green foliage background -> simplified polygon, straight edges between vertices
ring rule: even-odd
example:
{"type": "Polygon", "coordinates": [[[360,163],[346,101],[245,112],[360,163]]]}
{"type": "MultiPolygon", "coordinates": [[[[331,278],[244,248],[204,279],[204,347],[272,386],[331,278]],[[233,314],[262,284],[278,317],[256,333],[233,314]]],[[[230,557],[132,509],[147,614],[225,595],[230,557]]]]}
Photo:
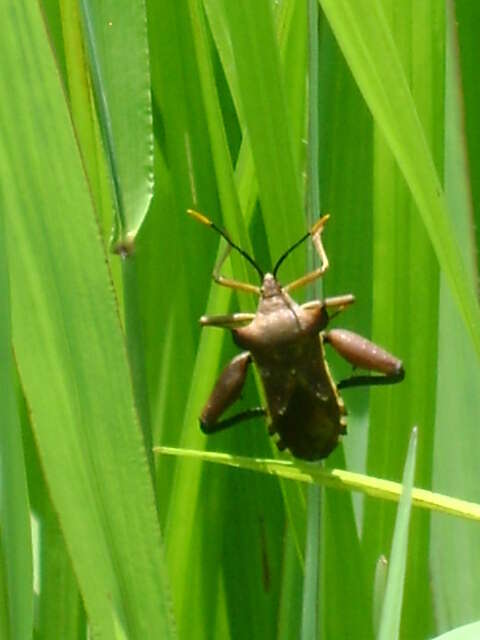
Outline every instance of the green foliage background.
{"type": "MultiPolygon", "coordinates": [[[[0,394],[3,409],[0,445],[0,638],[16,638],[105,638],[429,638],[480,619],[480,524],[414,509],[408,522],[414,463],[416,486],[479,503],[480,331],[477,272],[480,171],[477,30],[480,9],[467,0],[320,0],[318,24],[318,103],[308,104],[308,7],[306,1],[146,0],[47,0],[24,3],[5,0],[0,7],[0,204],[0,394]],[[358,302],[336,322],[375,340],[403,359],[408,376],[400,386],[343,393],[349,412],[349,435],[325,465],[401,482],[407,487],[399,511],[391,502],[328,489],[308,492],[299,483],[180,457],[152,455],[152,444],[265,458],[275,455],[262,420],[205,439],[198,427],[198,415],[223,364],[236,352],[227,333],[198,328],[200,314],[255,309],[253,296],[212,286],[211,273],[220,247],[216,236],[184,215],[193,206],[221,225],[266,268],[309,227],[304,213],[313,187],[308,181],[308,114],[317,119],[319,140],[318,177],[321,211],[332,213],[324,236],[331,267],[323,282],[323,295],[354,293],[358,302]]],[[[284,282],[305,272],[308,251],[298,250],[281,269],[284,282]]],[[[233,255],[224,273],[255,283],[255,272],[233,255]]],[[[240,404],[245,408],[259,402],[256,381],[252,375],[240,404]]],[[[478,626],[471,625],[447,637],[478,638],[478,626]]],[[[348,367],[331,355],[335,378],[348,376],[348,367]]]]}

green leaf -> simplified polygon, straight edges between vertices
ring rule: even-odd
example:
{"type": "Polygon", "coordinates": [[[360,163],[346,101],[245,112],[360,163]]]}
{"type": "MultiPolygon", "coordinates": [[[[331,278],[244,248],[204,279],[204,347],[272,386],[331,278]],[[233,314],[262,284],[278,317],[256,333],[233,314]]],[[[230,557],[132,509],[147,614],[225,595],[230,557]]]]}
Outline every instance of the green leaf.
{"type": "Polygon", "coordinates": [[[82,0],[83,23],[101,131],[112,182],[114,210],[117,217],[113,241],[125,245],[133,242],[147,212],[153,192],[153,147],[149,61],[147,39],[147,27],[144,0],[126,1],[109,1],[98,3],[82,0]]]}
{"type": "MultiPolygon", "coordinates": [[[[60,637],[66,640],[76,640],[81,632],[85,632],[87,624],[85,612],[79,591],[77,582],[65,544],[57,516],[49,499],[49,495],[43,482],[39,482],[38,488],[41,492],[41,504],[36,504],[36,514],[39,519],[38,524],[39,535],[37,539],[38,563],[41,569],[38,579],[39,591],[36,610],[36,629],[40,638],[60,637]]],[[[35,478],[38,482],[39,473],[35,478]]]]}
{"type": "Polygon", "coordinates": [[[287,528],[285,539],[285,546],[283,568],[283,573],[281,579],[282,592],[280,598],[278,629],[278,640],[288,640],[293,637],[298,637],[299,631],[301,627],[302,605],[301,597],[302,593],[302,575],[298,561],[298,553],[294,539],[291,533],[291,529],[287,528]]]}
{"type": "Polygon", "coordinates": [[[403,489],[399,503],[389,563],[388,574],[378,636],[378,640],[393,640],[399,637],[407,559],[409,525],[412,502],[412,493],[415,467],[417,440],[417,432],[416,427],[412,432],[402,481],[403,489]]]}
{"type": "Polygon", "coordinates": [[[2,408],[2,417],[0,424],[0,560],[2,567],[0,573],[1,590],[0,621],[1,638],[28,638],[32,636],[33,620],[33,583],[32,550],[30,528],[30,508],[27,490],[24,454],[16,397],[17,393],[11,339],[11,313],[6,230],[4,220],[5,201],[3,191],[0,187],[0,198],[2,203],[0,215],[0,304],[2,311],[0,315],[0,401],[2,408]]]}
{"type": "Polygon", "coordinates": [[[11,277],[13,339],[19,372],[48,485],[62,528],[94,636],[142,638],[172,635],[166,591],[166,580],[161,538],[141,434],[134,405],[129,367],[109,272],[63,92],[38,6],[7,3],[0,12],[4,34],[0,46],[3,62],[0,86],[11,98],[0,105],[0,115],[8,134],[0,151],[1,187],[7,221],[9,268],[11,277]]]}
{"type": "Polygon", "coordinates": [[[356,2],[345,0],[321,0],[321,4],[354,76],[372,113],[388,144],[410,189],[437,256],[470,334],[477,354],[480,358],[480,313],[472,282],[456,241],[452,225],[447,215],[445,199],[423,128],[419,120],[395,44],[379,0],[360,0],[356,2]]]}
{"type": "MultiPolygon", "coordinates": [[[[224,3],[227,17],[247,130],[252,148],[252,153],[258,181],[260,199],[272,255],[276,259],[292,242],[292,238],[299,238],[304,232],[302,195],[300,189],[301,175],[295,161],[293,136],[290,128],[284,82],[277,42],[275,36],[271,6],[267,0],[254,3],[224,3]]],[[[281,272],[283,278],[290,277],[293,271],[290,265],[285,265],[285,272],[281,272]]],[[[294,255],[291,260],[299,266],[299,258],[294,255]]]]}
{"type": "Polygon", "coordinates": [[[388,559],[383,555],[379,557],[376,566],[373,590],[373,619],[375,635],[378,635],[379,628],[386,587],[388,571],[388,559]]]}
{"type": "MultiPolygon", "coordinates": [[[[440,289],[438,397],[436,411],[434,454],[434,486],[436,490],[460,495],[475,501],[480,501],[480,489],[476,480],[478,464],[480,405],[478,401],[480,388],[480,374],[476,357],[471,348],[471,342],[444,279],[440,289]],[[457,426],[452,432],[452,423],[457,426]]],[[[464,42],[457,43],[457,21],[452,7],[448,4],[448,50],[446,75],[445,188],[458,239],[463,249],[466,262],[470,264],[472,276],[477,279],[475,236],[472,226],[473,204],[470,191],[475,188],[476,181],[472,175],[475,166],[467,163],[467,144],[475,146],[474,141],[465,138],[464,107],[471,113],[476,109],[476,87],[469,86],[467,80],[471,77],[473,61],[464,60],[465,80],[465,92],[463,96],[460,72],[459,45],[463,53],[464,42]]],[[[432,535],[430,556],[431,570],[434,581],[435,612],[438,621],[437,630],[444,631],[474,619],[478,614],[480,603],[480,590],[476,580],[471,578],[480,571],[480,550],[478,544],[478,531],[465,523],[436,518],[432,522],[432,535]]],[[[470,39],[469,28],[473,29],[473,21],[468,29],[464,20],[468,17],[468,9],[467,15],[461,14],[462,21],[460,33],[470,39]]]]}
{"type": "MultiPolygon", "coordinates": [[[[262,458],[251,458],[223,453],[201,451],[160,446],[153,449],[157,453],[183,457],[212,462],[232,467],[264,473],[309,484],[318,483],[339,490],[349,490],[358,491],[370,496],[391,501],[398,501],[402,493],[402,485],[393,481],[381,479],[339,469],[321,469],[300,461],[274,460],[262,458]]],[[[434,510],[438,512],[478,521],[480,520],[480,504],[447,496],[418,488],[414,488],[412,494],[412,501],[413,505],[423,509],[434,510]]]]}
{"type": "Polygon", "coordinates": [[[452,630],[433,639],[434,640],[476,640],[480,632],[480,622],[473,622],[473,623],[462,626],[452,630]]]}
{"type": "Polygon", "coordinates": [[[470,207],[472,208],[473,223],[474,227],[471,231],[474,243],[478,248],[480,244],[480,211],[479,207],[480,199],[480,148],[479,121],[478,116],[480,105],[480,94],[478,90],[478,68],[476,64],[475,54],[477,41],[475,25],[480,18],[480,5],[473,3],[468,0],[456,0],[456,3],[448,3],[449,21],[455,27],[452,42],[453,47],[450,51],[451,61],[457,60],[456,74],[458,83],[457,90],[463,98],[463,134],[462,143],[464,159],[468,166],[468,173],[464,177],[471,191],[470,207]]]}
{"type": "MultiPolygon", "coordinates": [[[[416,484],[425,488],[432,486],[435,397],[437,377],[439,268],[431,243],[406,184],[377,121],[374,149],[373,318],[373,339],[402,359],[406,372],[406,379],[401,385],[371,391],[371,417],[368,447],[368,474],[398,480],[403,465],[402,458],[406,450],[409,426],[419,424],[419,442],[416,469],[416,484]]],[[[418,118],[438,171],[442,172],[444,139],[443,112],[441,107],[444,97],[444,41],[442,37],[444,20],[443,6],[435,0],[430,3],[403,3],[400,12],[396,2],[384,0],[382,6],[404,74],[409,80],[418,118]]],[[[418,606],[430,612],[429,565],[430,522],[427,514],[415,513],[412,518],[411,553],[407,569],[409,588],[406,592],[402,631],[407,637],[423,637],[431,633],[433,622],[426,616],[418,621],[417,610],[418,606]]],[[[366,501],[363,545],[365,551],[369,585],[373,584],[374,570],[378,557],[390,547],[394,524],[394,511],[383,504],[366,501]]]]}
{"type": "MultiPolygon", "coordinates": [[[[368,638],[372,636],[371,612],[368,608],[370,604],[367,594],[366,581],[366,573],[362,565],[363,557],[353,506],[355,495],[349,492],[338,492],[328,489],[324,492],[325,496],[322,521],[323,525],[322,552],[323,568],[322,573],[323,583],[321,587],[322,606],[320,615],[324,636],[329,637],[350,637],[357,634],[361,637],[368,638]],[[338,615],[338,610],[335,604],[347,588],[350,595],[349,616],[338,615]]],[[[345,457],[337,451],[334,460],[345,467],[345,457]]]]}
{"type": "Polygon", "coordinates": [[[321,510],[321,493],[319,488],[313,486],[308,489],[308,497],[307,506],[308,512],[304,578],[301,635],[302,639],[312,638],[317,636],[319,608],[319,569],[320,565],[319,554],[321,547],[321,520],[320,516],[321,510]]]}
{"type": "MultiPolygon", "coordinates": [[[[92,197],[97,209],[106,246],[111,235],[112,225],[112,202],[111,181],[109,175],[109,168],[105,160],[98,120],[91,88],[91,81],[88,61],[83,38],[83,31],[79,3],[66,0],[60,3],[62,36],[61,46],[64,50],[65,64],[65,76],[64,80],[68,93],[69,103],[73,121],[86,172],[92,193],[92,197]]],[[[57,52],[60,45],[56,47],[57,52]]]]}

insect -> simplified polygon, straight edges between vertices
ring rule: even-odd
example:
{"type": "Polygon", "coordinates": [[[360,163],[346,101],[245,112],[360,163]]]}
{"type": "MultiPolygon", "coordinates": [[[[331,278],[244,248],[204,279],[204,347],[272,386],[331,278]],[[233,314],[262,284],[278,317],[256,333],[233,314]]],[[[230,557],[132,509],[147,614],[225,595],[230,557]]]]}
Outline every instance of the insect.
{"type": "Polygon", "coordinates": [[[290,292],[306,285],[323,276],[330,265],[322,241],[322,233],[329,216],[321,217],[313,227],[278,259],[272,272],[264,274],[254,259],[232,241],[228,235],[205,216],[190,209],[189,214],[198,221],[212,228],[226,240],[227,248],[214,269],[213,278],[220,285],[257,294],[260,299],[256,313],[234,313],[229,315],[201,316],[200,323],[204,326],[222,327],[231,330],[235,343],[245,350],[230,361],[222,372],[200,416],[200,427],[205,434],[213,434],[245,420],[260,416],[267,416],[270,436],[276,434],[278,450],[288,449],[297,458],[313,461],[327,457],[338,444],[340,436],[346,434],[346,408],[338,390],[350,387],[398,383],[405,377],[404,369],[401,361],[375,344],[356,334],[342,329],[327,330],[330,319],[354,302],[354,296],[349,294],[312,301],[299,305],[290,297],[290,292]],[[277,278],[279,268],[290,253],[308,238],[312,240],[320,259],[319,267],[285,286],[280,285],[277,278]],[[240,397],[249,366],[253,362],[258,368],[265,392],[267,408],[256,407],[223,419],[222,415],[240,397]],[[254,268],[260,277],[261,287],[225,278],[219,273],[231,249],[237,250],[254,268]],[[336,384],[329,371],[325,353],[326,343],[355,367],[376,372],[381,375],[355,375],[336,384]]]}

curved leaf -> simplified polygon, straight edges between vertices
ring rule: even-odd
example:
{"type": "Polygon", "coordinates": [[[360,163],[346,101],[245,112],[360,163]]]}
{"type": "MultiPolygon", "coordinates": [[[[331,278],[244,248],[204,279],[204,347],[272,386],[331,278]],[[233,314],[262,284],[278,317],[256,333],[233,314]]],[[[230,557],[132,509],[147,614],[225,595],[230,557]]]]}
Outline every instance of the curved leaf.
{"type": "Polygon", "coordinates": [[[119,637],[120,631],[130,638],[171,637],[161,538],[144,448],[134,404],[129,366],[108,267],[66,104],[38,5],[6,2],[0,10],[3,32],[0,49],[3,62],[0,78],[1,91],[10,98],[0,103],[0,116],[7,132],[0,153],[0,184],[7,221],[9,263],[12,287],[12,314],[13,338],[21,381],[30,412],[44,472],[59,518],[94,636],[105,638],[119,637]]]}

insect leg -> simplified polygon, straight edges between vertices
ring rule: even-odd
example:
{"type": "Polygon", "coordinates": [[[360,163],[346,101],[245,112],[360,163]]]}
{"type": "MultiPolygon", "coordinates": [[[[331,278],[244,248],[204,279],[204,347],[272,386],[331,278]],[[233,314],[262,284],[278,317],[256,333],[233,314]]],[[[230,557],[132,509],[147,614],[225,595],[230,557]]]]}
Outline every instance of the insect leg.
{"type": "Polygon", "coordinates": [[[384,374],[379,376],[365,375],[353,376],[340,382],[337,386],[340,389],[349,387],[382,385],[398,383],[404,379],[405,374],[402,362],[394,356],[375,344],[355,333],[342,329],[333,329],[323,335],[323,341],[330,344],[339,354],[354,366],[384,374]]]}
{"type": "Polygon", "coordinates": [[[329,266],[329,262],[321,238],[322,231],[329,216],[325,215],[313,226],[310,232],[313,242],[321,261],[321,266],[282,288],[287,292],[299,288],[308,284],[322,276],[325,273],[329,266]]]}
{"type": "Polygon", "coordinates": [[[249,409],[229,418],[218,421],[221,416],[239,397],[245,382],[248,367],[251,362],[251,356],[249,352],[245,352],[232,359],[222,372],[200,416],[200,425],[203,432],[207,434],[218,432],[242,421],[265,414],[265,410],[259,407],[249,409]]]}
{"type": "Polygon", "coordinates": [[[356,300],[352,294],[345,294],[345,295],[328,298],[321,300],[313,300],[301,305],[302,310],[308,312],[315,314],[319,329],[324,329],[328,326],[329,322],[348,306],[356,300]],[[333,308],[333,312],[329,310],[333,308]]]}
{"type": "Polygon", "coordinates": [[[323,300],[313,300],[303,304],[301,309],[312,310],[324,307],[328,309],[333,308],[334,312],[329,316],[329,320],[334,317],[348,306],[355,302],[355,297],[351,294],[346,294],[344,295],[327,298],[323,300]]]}
{"type": "Polygon", "coordinates": [[[354,303],[355,299],[354,295],[350,294],[346,294],[327,298],[323,301],[327,308],[334,308],[336,313],[340,312],[348,306],[354,303]]]}
{"type": "Polygon", "coordinates": [[[205,315],[200,318],[200,324],[203,326],[212,326],[226,328],[234,328],[245,325],[253,320],[256,314],[239,312],[231,314],[223,315],[207,316],[205,315]]]}
{"type": "Polygon", "coordinates": [[[224,430],[241,422],[258,417],[264,417],[266,414],[266,410],[261,407],[253,407],[237,414],[231,417],[217,422],[212,425],[200,422],[200,425],[203,432],[208,435],[224,430]]]}
{"type": "Polygon", "coordinates": [[[188,209],[187,213],[198,222],[212,228],[218,233],[227,241],[228,245],[226,249],[223,253],[214,269],[213,276],[214,280],[220,285],[236,289],[255,293],[260,296],[260,287],[241,282],[223,277],[220,273],[220,271],[229,253],[232,248],[238,251],[257,271],[263,280],[263,273],[254,260],[242,249],[232,241],[226,232],[221,229],[206,216],[192,209],[188,209]]]}
{"type": "Polygon", "coordinates": [[[255,293],[260,296],[260,287],[246,283],[227,278],[226,278],[219,273],[231,250],[231,246],[228,244],[215,267],[212,275],[213,279],[220,285],[239,290],[255,293]]]}

